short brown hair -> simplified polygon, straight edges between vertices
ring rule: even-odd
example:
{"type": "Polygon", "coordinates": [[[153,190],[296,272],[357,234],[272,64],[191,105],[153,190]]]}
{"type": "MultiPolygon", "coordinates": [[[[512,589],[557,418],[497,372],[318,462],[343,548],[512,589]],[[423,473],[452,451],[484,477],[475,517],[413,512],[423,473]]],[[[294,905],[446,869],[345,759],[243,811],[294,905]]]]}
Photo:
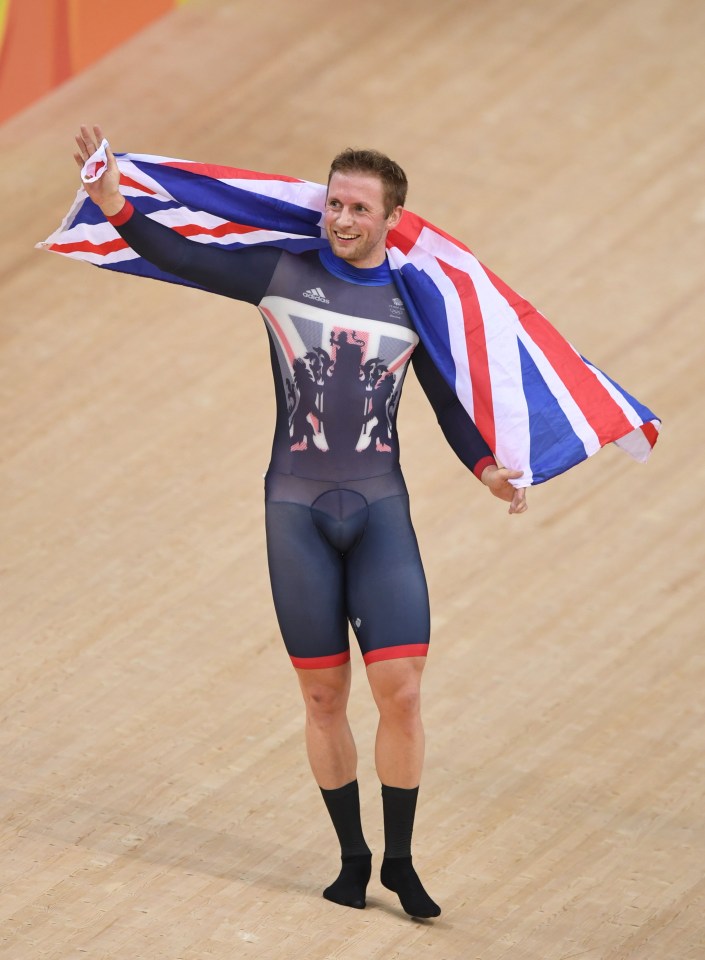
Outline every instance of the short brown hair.
{"type": "Polygon", "coordinates": [[[402,168],[394,161],[379,151],[368,149],[347,148],[338,154],[332,161],[328,178],[328,185],[333,173],[359,173],[370,174],[378,177],[382,183],[385,211],[385,216],[389,216],[397,206],[404,206],[408,187],[408,181],[402,168]]]}

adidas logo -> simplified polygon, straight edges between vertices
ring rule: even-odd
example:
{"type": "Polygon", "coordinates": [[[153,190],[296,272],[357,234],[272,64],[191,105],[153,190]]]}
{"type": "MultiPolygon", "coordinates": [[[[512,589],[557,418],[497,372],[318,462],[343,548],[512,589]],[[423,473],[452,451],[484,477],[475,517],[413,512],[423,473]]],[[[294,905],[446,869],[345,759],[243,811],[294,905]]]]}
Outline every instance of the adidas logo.
{"type": "Polygon", "coordinates": [[[310,299],[320,302],[328,304],[330,302],[325,296],[321,288],[319,287],[317,288],[313,288],[306,291],[303,294],[304,297],[310,299]]]}

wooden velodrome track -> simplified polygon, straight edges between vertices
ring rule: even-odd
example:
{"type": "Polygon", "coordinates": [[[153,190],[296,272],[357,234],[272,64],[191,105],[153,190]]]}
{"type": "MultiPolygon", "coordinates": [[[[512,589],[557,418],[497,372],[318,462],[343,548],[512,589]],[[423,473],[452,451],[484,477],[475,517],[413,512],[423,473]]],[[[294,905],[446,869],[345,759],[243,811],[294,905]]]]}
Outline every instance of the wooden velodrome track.
{"type": "MultiPolygon", "coordinates": [[[[344,4],[309,0],[221,1],[183,7],[0,129],[2,211],[1,428],[2,834],[0,861],[0,957],[13,959],[275,960],[418,960],[701,960],[705,955],[703,488],[705,461],[697,433],[705,381],[703,314],[705,229],[705,6],[701,0],[447,0],[344,4]],[[331,155],[347,144],[378,146],[405,165],[412,184],[410,207],[467,241],[482,260],[542,308],[571,341],[664,418],[664,433],[647,467],[612,449],[529,494],[529,514],[511,518],[452,457],[415,382],[408,381],[401,419],[403,458],[432,595],[435,633],[425,683],[427,761],[417,822],[415,858],[444,915],[436,923],[411,922],[373,875],[366,912],[347,911],[320,898],[338,863],[334,836],[305,760],[298,689],[278,636],[266,578],[261,481],[268,457],[273,410],[265,333],[254,308],[180,288],[121,277],[33,250],[58,225],[75,192],[72,133],[82,121],[101,122],[116,148],[323,178],[331,155]]],[[[351,715],[359,746],[364,818],[378,858],[383,845],[379,789],[372,762],[374,711],[357,656],[351,715]]]]}

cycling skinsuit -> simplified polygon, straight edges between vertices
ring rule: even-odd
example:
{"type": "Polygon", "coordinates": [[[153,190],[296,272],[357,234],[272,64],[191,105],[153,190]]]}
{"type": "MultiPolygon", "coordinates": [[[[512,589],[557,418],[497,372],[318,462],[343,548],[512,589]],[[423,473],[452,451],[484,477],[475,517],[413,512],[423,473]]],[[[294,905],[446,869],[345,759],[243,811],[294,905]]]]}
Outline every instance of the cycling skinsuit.
{"type": "Polygon", "coordinates": [[[329,248],[294,254],[264,245],[232,251],[193,242],[133,210],[129,203],[111,220],[131,248],[166,272],[207,290],[258,305],[269,335],[277,414],[271,458],[265,481],[267,553],[275,610],[288,653],[297,668],[335,667],[349,660],[348,623],[352,625],[366,664],[396,657],[425,656],[429,641],[428,594],[399,460],[396,414],[405,375],[410,359],[449,442],[462,461],[478,475],[494,457],[475,426],[436,369],[416,333],[386,263],[371,269],[358,269],[335,257],[329,248]]]}

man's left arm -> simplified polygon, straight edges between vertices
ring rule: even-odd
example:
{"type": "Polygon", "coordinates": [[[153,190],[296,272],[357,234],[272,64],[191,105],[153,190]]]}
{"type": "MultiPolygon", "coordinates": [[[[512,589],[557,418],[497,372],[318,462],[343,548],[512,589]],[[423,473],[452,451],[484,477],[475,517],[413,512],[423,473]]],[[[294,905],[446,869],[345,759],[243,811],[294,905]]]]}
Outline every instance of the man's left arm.
{"type": "Polygon", "coordinates": [[[412,356],[412,363],[418,379],[435,412],[439,424],[450,446],[464,465],[468,467],[495,496],[510,504],[509,513],[524,513],[528,507],[524,488],[517,489],[508,481],[522,477],[522,472],[503,467],[497,464],[493,453],[455,394],[440,374],[423,344],[419,343],[412,356]]]}

